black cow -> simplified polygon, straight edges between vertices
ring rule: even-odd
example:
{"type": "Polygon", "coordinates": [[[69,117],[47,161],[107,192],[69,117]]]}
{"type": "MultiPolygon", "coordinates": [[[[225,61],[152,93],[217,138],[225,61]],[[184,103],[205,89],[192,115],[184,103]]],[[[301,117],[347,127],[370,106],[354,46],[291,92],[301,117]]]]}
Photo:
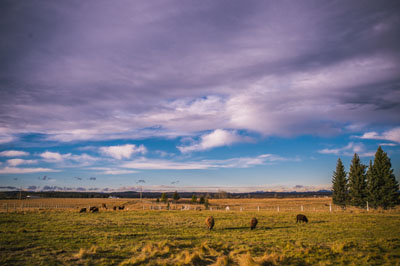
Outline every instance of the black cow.
{"type": "Polygon", "coordinates": [[[118,209],[120,210],[124,210],[125,206],[119,206],[118,209]]]}
{"type": "Polygon", "coordinates": [[[117,210],[117,206],[113,206],[113,209],[114,211],[117,210]]]}
{"type": "Polygon", "coordinates": [[[85,208],[81,208],[79,212],[80,213],[86,212],[88,210],[85,208]]]}
{"type": "Polygon", "coordinates": [[[256,218],[252,218],[251,220],[250,227],[251,230],[255,229],[257,225],[258,221],[256,218]]]}
{"type": "Polygon", "coordinates": [[[302,214],[298,214],[296,218],[296,223],[301,222],[309,223],[308,222],[308,220],[306,216],[302,214]]]}
{"type": "Polygon", "coordinates": [[[90,208],[90,212],[94,213],[99,211],[99,208],[94,206],[90,208]]]}

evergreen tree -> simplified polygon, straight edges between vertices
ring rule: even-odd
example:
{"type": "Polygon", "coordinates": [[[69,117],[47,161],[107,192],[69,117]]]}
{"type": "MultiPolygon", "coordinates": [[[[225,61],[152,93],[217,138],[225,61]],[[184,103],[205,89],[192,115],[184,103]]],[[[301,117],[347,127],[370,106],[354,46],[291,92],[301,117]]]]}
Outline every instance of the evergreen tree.
{"type": "Polygon", "coordinates": [[[367,194],[366,188],[366,173],[365,175],[366,166],[361,163],[359,156],[355,153],[353,157],[348,175],[348,194],[351,205],[359,207],[365,207],[367,194]]]}
{"type": "Polygon", "coordinates": [[[376,177],[374,173],[374,167],[371,160],[370,161],[366,176],[367,182],[367,199],[369,206],[376,209],[379,205],[379,200],[380,196],[379,193],[379,189],[381,185],[379,181],[376,177]]]}
{"type": "Polygon", "coordinates": [[[205,199],[204,196],[201,196],[199,200],[200,205],[201,204],[204,204],[205,203],[205,199]]]}
{"type": "Polygon", "coordinates": [[[397,191],[399,190],[399,185],[393,173],[392,165],[390,159],[387,155],[387,153],[383,151],[381,146],[379,146],[375,154],[374,163],[372,166],[370,162],[370,169],[368,169],[367,177],[368,183],[367,182],[368,190],[368,200],[373,208],[381,207],[385,209],[394,207],[398,203],[399,195],[397,191]]]}
{"type": "Polygon", "coordinates": [[[175,202],[176,203],[180,198],[180,197],[177,191],[175,191],[173,195],[173,199],[175,202]]]}
{"type": "Polygon", "coordinates": [[[161,202],[162,202],[166,203],[168,199],[167,195],[165,194],[167,193],[162,193],[161,198],[161,202]]]}
{"type": "Polygon", "coordinates": [[[207,210],[209,209],[209,203],[208,198],[205,198],[204,205],[207,210]]]}
{"type": "Polygon", "coordinates": [[[197,197],[194,193],[192,196],[192,202],[195,203],[197,202],[197,197]]]}
{"type": "Polygon", "coordinates": [[[332,194],[333,202],[333,203],[339,205],[343,208],[345,207],[347,200],[348,197],[347,192],[347,184],[346,173],[342,162],[340,158],[339,158],[337,162],[336,171],[334,171],[332,179],[332,184],[333,184],[332,188],[333,196],[332,194]]]}
{"type": "Polygon", "coordinates": [[[398,203],[398,192],[399,187],[398,183],[395,178],[391,164],[390,158],[387,155],[382,149],[381,146],[379,146],[375,155],[373,167],[372,168],[373,180],[376,179],[380,185],[377,190],[378,198],[377,205],[385,209],[393,207],[398,203]]]}

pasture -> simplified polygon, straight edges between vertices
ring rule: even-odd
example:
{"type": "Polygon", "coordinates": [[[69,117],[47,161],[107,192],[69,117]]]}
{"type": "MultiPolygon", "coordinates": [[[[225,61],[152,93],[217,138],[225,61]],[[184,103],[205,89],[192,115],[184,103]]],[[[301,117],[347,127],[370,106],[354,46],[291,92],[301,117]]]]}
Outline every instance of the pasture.
{"type": "MultiPolygon", "coordinates": [[[[385,265],[400,265],[400,210],[382,211],[349,209],[345,211],[334,208],[331,213],[326,205],[331,199],[282,199],[210,200],[212,210],[179,210],[181,205],[171,206],[171,210],[154,210],[148,201],[145,207],[138,200],[118,199],[40,199],[40,208],[35,208],[34,200],[24,202],[25,206],[22,210],[9,208],[8,212],[3,210],[0,214],[0,265],[179,265],[385,265]],[[126,205],[126,210],[118,211],[100,209],[99,213],[80,213],[78,208],[96,205],[100,207],[104,201],[108,206],[117,205],[126,205]],[[215,227],[212,231],[207,231],[204,219],[211,215],[215,218],[215,227]],[[305,214],[310,221],[306,224],[296,224],[296,216],[299,212],[305,214]],[[250,230],[250,219],[257,216],[258,224],[255,230],[250,230]],[[302,204],[303,211],[298,210],[302,204]],[[230,210],[225,210],[229,204],[230,210]]],[[[20,201],[0,201],[0,205],[20,206],[20,201]]]]}

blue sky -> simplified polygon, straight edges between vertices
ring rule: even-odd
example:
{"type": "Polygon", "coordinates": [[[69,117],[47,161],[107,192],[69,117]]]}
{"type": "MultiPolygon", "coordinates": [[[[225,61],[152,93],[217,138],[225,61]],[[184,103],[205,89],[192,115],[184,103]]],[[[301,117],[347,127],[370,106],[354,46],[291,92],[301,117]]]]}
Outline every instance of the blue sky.
{"type": "Polygon", "coordinates": [[[367,165],[379,145],[389,154],[396,176],[400,175],[400,45],[400,18],[398,1],[330,1],[275,2],[253,1],[137,1],[133,2],[81,1],[31,3],[10,1],[0,3],[0,31],[3,41],[0,46],[0,189],[19,188],[37,190],[116,191],[143,188],[150,191],[205,191],[308,190],[329,189],[337,158],[341,156],[348,170],[352,155],[357,152],[367,165]]]}

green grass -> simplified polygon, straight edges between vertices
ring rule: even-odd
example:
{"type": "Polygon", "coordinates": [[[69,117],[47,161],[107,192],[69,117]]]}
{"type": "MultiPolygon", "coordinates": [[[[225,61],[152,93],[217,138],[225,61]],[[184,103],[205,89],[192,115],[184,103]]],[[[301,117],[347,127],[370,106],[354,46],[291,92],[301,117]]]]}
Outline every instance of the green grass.
{"type": "Polygon", "coordinates": [[[69,211],[43,211],[22,213],[0,213],[0,265],[185,265],[377,265],[400,265],[400,213],[395,212],[379,213],[305,213],[309,219],[309,224],[295,224],[295,213],[258,212],[176,211],[135,211],[88,213],[81,214],[69,211]],[[206,230],[204,219],[211,214],[215,219],[215,228],[211,231],[206,230]],[[249,227],[251,217],[257,217],[259,221],[257,229],[252,232],[249,227]]]}

